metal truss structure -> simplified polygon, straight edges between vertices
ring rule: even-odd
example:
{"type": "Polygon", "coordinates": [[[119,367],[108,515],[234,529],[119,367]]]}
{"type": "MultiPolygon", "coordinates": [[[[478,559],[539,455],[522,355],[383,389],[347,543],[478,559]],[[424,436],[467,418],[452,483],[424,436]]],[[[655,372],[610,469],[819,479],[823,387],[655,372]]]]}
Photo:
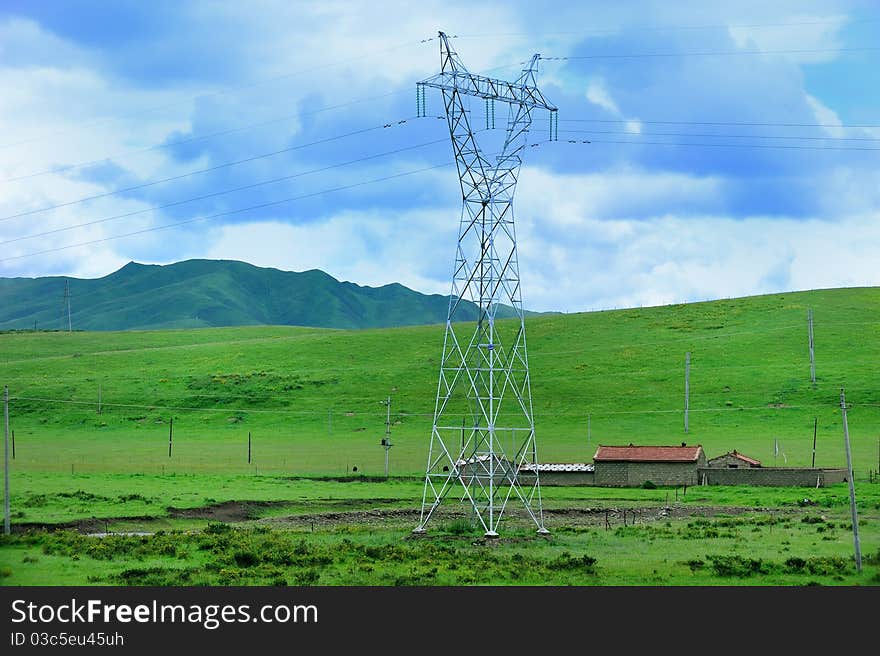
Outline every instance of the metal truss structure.
{"type": "Polygon", "coordinates": [[[462,191],[463,202],[426,474],[419,525],[413,531],[421,534],[443,499],[454,489],[461,490],[461,501],[471,506],[486,536],[495,536],[509,501],[519,499],[540,533],[547,533],[543,519],[522,300],[513,209],[513,198],[534,110],[549,110],[552,140],[557,108],[550,104],[536,86],[537,54],[532,57],[515,83],[469,73],[441,31],[441,72],[416,85],[420,114],[424,113],[425,88],[441,90],[462,191]],[[507,127],[501,151],[491,159],[477,145],[469,108],[471,96],[485,100],[487,128],[494,122],[494,102],[503,102],[509,106],[507,127]]]}

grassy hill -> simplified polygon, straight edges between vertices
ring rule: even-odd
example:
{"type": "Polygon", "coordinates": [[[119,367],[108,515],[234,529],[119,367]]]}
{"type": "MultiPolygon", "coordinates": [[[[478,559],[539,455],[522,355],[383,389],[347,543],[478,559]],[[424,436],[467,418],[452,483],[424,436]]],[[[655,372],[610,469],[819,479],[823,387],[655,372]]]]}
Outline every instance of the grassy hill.
{"type": "MultiPolygon", "coordinates": [[[[375,288],[340,281],[319,270],[292,272],[258,267],[239,261],[190,260],[165,266],[131,263],[101,279],[80,279],[63,277],[23,278],[0,278],[0,330],[41,328],[66,330],[68,326],[64,296],[65,282],[70,284],[72,329],[89,331],[102,330],[159,329],[260,325],[289,325],[337,328],[364,328],[430,324],[446,321],[449,296],[421,294],[399,284],[391,284],[375,288]]],[[[476,307],[469,302],[462,317],[476,319],[476,307]]],[[[512,316],[512,309],[502,308],[500,316],[512,316]]]]}
{"type": "MultiPolygon", "coordinates": [[[[286,327],[260,327],[132,332],[13,332],[0,335],[0,383],[10,386],[10,411],[17,449],[14,471],[235,472],[282,471],[305,474],[382,473],[385,397],[392,396],[392,474],[423,472],[428,444],[443,332],[439,325],[393,329],[352,331],[286,327]],[[173,416],[174,454],[168,459],[169,422],[173,416]],[[252,464],[247,465],[247,434],[252,436],[252,464]]],[[[839,395],[844,386],[857,475],[877,467],[880,432],[880,287],[790,293],[683,305],[527,318],[527,330],[539,456],[542,461],[589,461],[598,443],[703,444],[710,458],[733,448],[773,465],[773,440],[780,443],[779,465],[810,465],[814,418],[818,419],[817,465],[845,466],[839,395]],[[810,385],[806,309],[814,310],[817,386],[810,385]],[[690,433],[683,433],[684,353],[691,352],[690,433]]]]}

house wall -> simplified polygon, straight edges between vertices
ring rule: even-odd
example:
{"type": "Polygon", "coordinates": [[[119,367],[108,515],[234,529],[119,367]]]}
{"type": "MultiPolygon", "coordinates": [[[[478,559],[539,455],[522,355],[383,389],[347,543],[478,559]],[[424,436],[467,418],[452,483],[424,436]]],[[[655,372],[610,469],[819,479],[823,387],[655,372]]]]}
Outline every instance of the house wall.
{"type": "Polygon", "coordinates": [[[657,485],[698,485],[697,463],[629,462],[595,462],[595,484],[602,486],[639,486],[648,480],[657,485]]]}
{"type": "MultiPolygon", "coordinates": [[[[560,472],[540,472],[540,484],[543,486],[576,486],[580,485],[587,486],[595,484],[595,477],[593,472],[575,471],[567,472],[564,471],[560,472]]],[[[531,480],[535,479],[532,475],[531,480]]],[[[521,481],[523,479],[521,474],[521,481]]]]}
{"type": "Polygon", "coordinates": [[[729,469],[708,467],[699,469],[699,482],[711,485],[747,485],[792,487],[821,487],[846,481],[847,469],[791,468],[780,468],[772,467],[729,469]]]}

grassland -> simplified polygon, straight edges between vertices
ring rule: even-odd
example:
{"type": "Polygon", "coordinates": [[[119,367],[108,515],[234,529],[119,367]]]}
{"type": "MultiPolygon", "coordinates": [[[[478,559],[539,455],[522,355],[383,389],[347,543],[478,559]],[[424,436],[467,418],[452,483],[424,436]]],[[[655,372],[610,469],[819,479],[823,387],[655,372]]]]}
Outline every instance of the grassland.
{"type": "MultiPolygon", "coordinates": [[[[0,335],[0,380],[11,388],[11,424],[16,440],[15,471],[183,473],[200,472],[342,475],[357,467],[359,473],[380,474],[383,469],[384,398],[392,396],[392,473],[417,474],[424,469],[442,335],[440,326],[384,330],[344,331],[273,327],[113,333],[8,333],[0,335]],[[169,423],[174,418],[173,457],[168,457],[169,423]],[[247,463],[248,433],[252,440],[251,465],[247,463]]],[[[710,457],[734,448],[768,463],[774,462],[774,439],[781,444],[777,464],[810,465],[814,417],[818,419],[817,465],[841,467],[845,463],[839,402],[840,387],[846,387],[855,466],[859,476],[876,467],[880,419],[880,387],[876,380],[880,351],[880,288],[815,291],[667,307],[528,318],[527,329],[539,456],[544,461],[589,461],[598,443],[675,444],[683,440],[702,444],[710,457]],[[808,307],[815,313],[817,386],[810,385],[805,316],[808,307]],[[685,351],[691,353],[689,434],[683,432],[683,364],[685,351]]]]}
{"type": "Polygon", "coordinates": [[[680,306],[527,318],[527,329],[539,456],[542,461],[589,461],[598,443],[702,444],[710,457],[734,448],[773,465],[773,442],[780,443],[779,465],[810,465],[814,417],[818,422],[816,465],[845,466],[839,394],[846,387],[866,567],[860,574],[854,571],[846,484],[825,489],[691,488],[683,498],[678,490],[612,490],[600,488],[544,488],[550,541],[541,540],[513,515],[501,541],[487,542],[463,519],[454,500],[425,540],[409,538],[421,492],[442,335],[440,326],[358,331],[268,327],[104,333],[0,333],[0,384],[9,384],[16,451],[11,480],[14,534],[0,545],[0,583],[189,584],[615,584],[877,584],[880,507],[880,485],[868,482],[868,472],[877,468],[880,427],[880,288],[804,292],[680,306]],[[383,468],[384,398],[392,397],[392,479],[376,481],[383,468]],[[817,385],[809,383],[806,309],[815,314],[817,385]],[[685,352],[691,352],[690,432],[683,432],[683,365],[685,352]],[[82,532],[150,532],[94,539],[82,532]],[[168,456],[169,424],[173,416],[173,452],[168,456]],[[72,530],[28,533],[49,526],[72,530]],[[623,510],[637,523],[622,524],[623,510]]]}
{"type": "Polygon", "coordinates": [[[53,475],[24,476],[23,522],[69,523],[64,531],[24,531],[0,540],[0,579],[4,585],[784,585],[877,585],[880,581],[880,484],[862,484],[859,496],[861,538],[865,555],[863,571],[857,572],[852,559],[852,538],[846,484],[821,489],[696,487],[684,491],[657,489],[545,488],[546,521],[552,535],[539,538],[521,515],[512,514],[500,539],[486,540],[453,499],[435,519],[425,538],[410,535],[417,519],[412,500],[421,490],[417,482],[394,480],[379,482],[291,479],[275,476],[190,476],[78,475],[65,487],[53,475]]]}

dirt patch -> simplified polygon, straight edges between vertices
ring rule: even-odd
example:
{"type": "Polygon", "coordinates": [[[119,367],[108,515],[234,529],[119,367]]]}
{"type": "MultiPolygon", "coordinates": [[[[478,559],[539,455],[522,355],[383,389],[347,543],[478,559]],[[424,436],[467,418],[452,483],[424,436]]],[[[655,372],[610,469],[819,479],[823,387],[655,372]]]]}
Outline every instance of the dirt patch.
{"type": "MultiPolygon", "coordinates": [[[[227,523],[234,523],[257,520],[266,508],[288,507],[299,509],[299,513],[261,519],[262,523],[281,528],[285,526],[320,528],[397,523],[414,527],[420,522],[421,514],[419,508],[355,508],[359,505],[400,503],[395,499],[371,499],[367,500],[316,500],[315,504],[342,506],[341,510],[308,512],[309,502],[287,501],[231,501],[193,508],[167,508],[167,517],[178,519],[199,519],[227,523]]],[[[672,505],[664,506],[613,508],[545,508],[543,512],[547,528],[553,531],[554,527],[580,527],[632,525],[674,519],[755,513],[797,513],[801,509],[761,508],[753,507],[672,505]]],[[[158,518],[153,516],[93,518],[60,523],[22,523],[11,526],[14,532],[66,530],[73,530],[83,533],[106,532],[110,523],[121,521],[148,521],[158,518]]],[[[454,520],[471,518],[469,507],[449,505],[437,509],[431,519],[431,525],[440,526],[454,520]]],[[[530,517],[521,508],[512,508],[505,515],[506,520],[518,526],[534,525],[530,517]]]]}
{"type": "Polygon", "coordinates": [[[12,533],[21,533],[49,531],[71,530],[84,533],[107,532],[109,524],[119,521],[148,521],[156,519],[155,516],[133,516],[106,518],[91,518],[58,523],[29,522],[12,524],[10,528],[12,533]]]}
{"type": "Polygon", "coordinates": [[[171,507],[167,508],[168,516],[177,519],[204,519],[222,522],[240,522],[257,518],[261,510],[266,508],[292,505],[291,501],[229,501],[200,507],[190,508],[177,508],[171,507]]]}

